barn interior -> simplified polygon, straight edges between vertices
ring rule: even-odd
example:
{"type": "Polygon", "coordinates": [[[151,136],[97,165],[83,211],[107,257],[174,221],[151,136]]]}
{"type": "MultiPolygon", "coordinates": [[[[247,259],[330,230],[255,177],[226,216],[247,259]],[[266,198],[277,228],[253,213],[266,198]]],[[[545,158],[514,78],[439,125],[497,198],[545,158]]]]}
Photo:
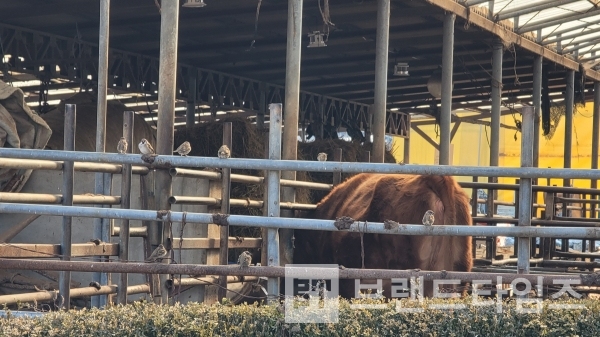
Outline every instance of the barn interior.
{"type": "MultiPolygon", "coordinates": [[[[440,164],[447,164],[449,143],[462,122],[491,126],[491,149],[497,149],[499,128],[521,129],[501,124],[498,116],[519,113],[523,107],[533,106],[539,118],[536,137],[551,131],[553,110],[571,119],[574,105],[595,101],[594,116],[598,115],[600,73],[596,70],[600,25],[600,8],[595,0],[558,0],[533,2],[465,0],[404,0],[302,1],[300,48],[294,49],[289,37],[293,1],[275,0],[181,0],[178,12],[174,120],[166,129],[175,129],[179,138],[200,124],[221,123],[232,118],[242,118],[261,130],[269,125],[268,103],[286,103],[286,84],[298,92],[298,137],[305,141],[311,133],[318,141],[332,136],[331,129],[366,145],[373,157],[367,160],[383,162],[383,148],[374,148],[373,139],[383,135],[401,138],[406,149],[411,134],[418,134],[440,148],[440,164]],[[438,124],[442,135],[439,141],[424,133],[419,126],[438,124]],[[290,58],[299,61],[299,72],[290,71],[290,58]],[[388,3],[389,23],[379,15],[388,3]]],[[[1,80],[23,91],[27,105],[42,117],[79,93],[98,97],[98,86],[106,88],[105,100],[118,102],[143,119],[159,134],[159,98],[161,43],[162,1],[140,0],[100,2],[23,0],[0,2],[0,26],[1,80]],[[108,65],[98,62],[104,47],[108,47],[108,65]],[[110,3],[110,11],[101,5],[110,3]]],[[[499,255],[492,238],[480,238],[486,245],[478,267],[488,270],[516,264],[517,251],[499,255]]],[[[579,258],[577,266],[591,272],[595,269],[594,240],[582,245],[581,254],[569,252],[568,241],[563,240],[559,257],[579,258]]],[[[562,200],[564,209],[584,211],[576,220],[589,226],[598,213],[594,203],[567,206],[568,197],[562,200]]],[[[495,218],[497,205],[492,204],[487,213],[473,213],[478,223],[516,222],[516,218],[495,218]]],[[[591,181],[592,190],[580,192],[582,198],[595,198],[596,181],[591,181]]],[[[566,157],[574,136],[570,130],[564,145],[566,157]]],[[[536,257],[551,258],[541,243],[536,257]]],[[[466,188],[485,188],[493,194],[492,185],[462,185],[466,188]]],[[[497,166],[497,151],[491,151],[490,166],[497,166]]],[[[405,150],[401,163],[410,164],[410,152],[405,150]]],[[[592,155],[598,167],[597,145],[592,155]]],[[[552,265],[539,263],[540,272],[552,265]]],[[[570,149],[564,165],[570,168],[570,149]]],[[[538,210],[549,206],[538,201],[538,210]]],[[[598,143],[598,127],[592,141],[598,143]]],[[[536,142],[532,159],[536,165],[536,142]]]]}

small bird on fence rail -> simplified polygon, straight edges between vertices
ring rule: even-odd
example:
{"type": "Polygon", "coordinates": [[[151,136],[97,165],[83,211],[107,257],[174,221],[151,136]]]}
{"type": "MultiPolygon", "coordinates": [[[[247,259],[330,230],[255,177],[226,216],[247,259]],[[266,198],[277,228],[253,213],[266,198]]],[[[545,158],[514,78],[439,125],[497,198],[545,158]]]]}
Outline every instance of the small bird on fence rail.
{"type": "Polygon", "coordinates": [[[218,151],[218,158],[223,159],[231,158],[230,157],[231,153],[230,150],[227,145],[222,145],[218,151]]]}
{"type": "Polygon", "coordinates": [[[321,162],[327,161],[327,154],[322,152],[317,155],[317,160],[321,162]]]}
{"type": "Polygon", "coordinates": [[[433,225],[435,219],[434,218],[434,212],[431,210],[427,210],[422,220],[423,225],[428,226],[429,226],[433,225]]]}
{"type": "Polygon", "coordinates": [[[252,261],[252,255],[247,251],[245,251],[239,256],[238,261],[238,265],[243,268],[244,267],[249,267],[252,261]]]}
{"type": "Polygon", "coordinates": [[[121,137],[119,141],[117,146],[117,150],[119,154],[124,154],[126,153],[128,148],[128,144],[125,138],[126,137],[121,137]]]}
{"type": "Polygon", "coordinates": [[[160,244],[153,252],[145,261],[146,262],[156,262],[157,260],[161,260],[167,257],[168,256],[168,252],[165,248],[163,244],[160,244]]]}
{"type": "Polygon", "coordinates": [[[187,156],[191,151],[191,146],[189,142],[187,141],[186,141],[180,145],[174,152],[176,152],[182,156],[187,156]]]}
{"type": "Polygon", "coordinates": [[[88,286],[96,288],[98,290],[102,289],[101,288],[101,285],[97,282],[94,281],[88,284],[90,285],[88,286]]]}
{"type": "Polygon", "coordinates": [[[149,141],[147,141],[144,137],[138,145],[139,148],[141,153],[146,155],[153,154],[155,153],[153,148],[149,141]]]}

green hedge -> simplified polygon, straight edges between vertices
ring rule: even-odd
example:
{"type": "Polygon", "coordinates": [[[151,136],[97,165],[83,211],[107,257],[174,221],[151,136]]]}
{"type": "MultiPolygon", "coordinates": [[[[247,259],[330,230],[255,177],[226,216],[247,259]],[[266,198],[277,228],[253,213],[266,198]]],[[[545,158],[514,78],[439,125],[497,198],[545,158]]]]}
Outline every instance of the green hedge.
{"type": "MultiPolygon", "coordinates": [[[[39,319],[9,317],[0,319],[0,333],[4,336],[207,336],[469,336],[600,336],[600,304],[593,300],[578,300],[544,301],[542,312],[532,314],[516,313],[515,299],[503,302],[502,313],[496,313],[496,307],[476,307],[471,305],[470,299],[456,300],[435,299],[418,304],[426,310],[420,313],[398,313],[393,303],[387,303],[384,309],[351,309],[348,301],[340,301],[339,322],[326,324],[286,323],[282,306],[268,306],[244,305],[237,306],[192,304],[169,306],[158,306],[153,304],[137,302],[124,307],[120,306],[104,310],[99,309],[50,313],[39,319]],[[468,305],[466,310],[445,310],[426,308],[433,303],[462,303],[468,305]],[[583,304],[586,308],[574,310],[552,310],[547,307],[549,303],[560,304],[583,304]]],[[[362,300],[356,303],[380,303],[373,300],[362,300]]]]}

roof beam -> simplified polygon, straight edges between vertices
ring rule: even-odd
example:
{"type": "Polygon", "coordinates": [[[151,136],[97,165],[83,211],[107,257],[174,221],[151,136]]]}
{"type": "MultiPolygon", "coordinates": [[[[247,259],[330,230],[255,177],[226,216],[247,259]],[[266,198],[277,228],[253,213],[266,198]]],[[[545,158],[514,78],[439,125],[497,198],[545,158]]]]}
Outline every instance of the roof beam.
{"type": "MultiPolygon", "coordinates": [[[[488,19],[451,0],[426,0],[430,3],[444,10],[454,13],[458,16],[483,29],[494,34],[506,42],[515,44],[537,55],[540,55],[553,62],[572,70],[579,71],[579,66],[578,62],[557,53],[547,48],[516,33],[512,32],[488,19]]],[[[600,80],[600,73],[593,71],[589,71],[585,74],[592,79],[596,80],[600,80]]]]}
{"type": "Polygon", "coordinates": [[[568,44],[569,48],[563,48],[562,51],[563,54],[568,53],[592,46],[592,47],[599,43],[600,43],[600,38],[596,38],[592,40],[584,43],[580,43],[583,41],[579,41],[568,44]]]}
{"type": "Polygon", "coordinates": [[[600,14],[600,9],[594,9],[584,13],[571,13],[564,15],[558,16],[549,21],[545,21],[541,23],[525,25],[517,29],[518,33],[523,33],[545,28],[557,25],[568,22],[582,19],[600,14]]]}
{"type": "Polygon", "coordinates": [[[541,45],[546,45],[554,43],[565,40],[578,38],[591,34],[600,32],[600,28],[595,28],[597,29],[586,30],[569,34],[562,35],[558,37],[552,39],[544,40],[541,45]]]}
{"type": "Polygon", "coordinates": [[[489,2],[489,0],[464,0],[464,5],[467,6],[472,6],[484,3],[489,2]]]}
{"type": "MultiPolygon", "coordinates": [[[[315,80],[321,80],[325,79],[329,76],[336,78],[346,77],[350,78],[365,75],[375,74],[374,62],[365,62],[348,70],[348,65],[341,65],[333,64],[328,67],[320,69],[306,69],[302,71],[302,81],[315,80]]],[[[285,69],[277,67],[273,67],[273,69],[266,71],[255,72],[254,69],[248,69],[244,74],[245,76],[256,77],[260,77],[264,81],[281,81],[285,76],[285,69]]],[[[438,63],[427,62],[421,61],[415,62],[410,66],[409,71],[415,71],[436,70],[441,63],[441,59],[438,63]]],[[[489,55],[481,55],[475,58],[465,61],[465,65],[476,65],[483,64],[490,61],[489,55]]],[[[463,66],[456,64],[455,69],[463,69],[456,67],[463,66]]]]}
{"type": "Polygon", "coordinates": [[[600,23],[600,19],[596,20],[594,20],[590,22],[585,22],[585,23],[560,30],[555,30],[547,35],[542,37],[542,40],[544,40],[551,36],[555,36],[562,35],[562,34],[575,31],[579,29],[586,28],[591,25],[600,23]]]}
{"type": "Polygon", "coordinates": [[[534,5],[527,5],[504,11],[501,11],[494,16],[495,21],[499,21],[518,16],[531,13],[558,6],[575,2],[580,0],[554,0],[552,1],[547,1],[543,3],[534,5]]]}

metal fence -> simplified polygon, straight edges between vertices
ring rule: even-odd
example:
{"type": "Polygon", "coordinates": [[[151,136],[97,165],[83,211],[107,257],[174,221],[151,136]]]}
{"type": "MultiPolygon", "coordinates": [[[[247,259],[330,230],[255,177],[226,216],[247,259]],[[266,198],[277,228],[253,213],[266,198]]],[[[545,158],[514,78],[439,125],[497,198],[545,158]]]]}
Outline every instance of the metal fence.
{"type": "MultiPolygon", "coordinates": [[[[280,179],[280,171],[306,171],[348,173],[370,172],[378,173],[429,174],[486,177],[515,177],[520,179],[518,185],[475,183],[462,183],[463,187],[500,189],[504,188],[518,191],[516,227],[476,226],[423,226],[419,224],[402,224],[387,226],[383,223],[369,223],[368,227],[356,220],[346,231],[401,235],[466,236],[483,237],[505,236],[518,238],[518,253],[516,274],[538,283],[530,273],[531,238],[587,239],[595,240],[600,238],[600,228],[576,226],[551,219],[553,227],[531,226],[537,224],[548,225],[540,220],[532,220],[533,190],[544,190],[541,186],[532,187],[532,179],[551,177],[565,179],[600,179],[600,171],[583,169],[545,169],[532,167],[533,108],[523,108],[522,139],[522,168],[412,165],[281,160],[281,104],[272,104],[270,108],[269,159],[261,159],[163,156],[146,156],[72,151],[74,145],[65,147],[65,151],[0,148],[0,166],[63,169],[64,186],[61,196],[38,196],[0,195],[0,213],[15,213],[62,216],[64,236],[60,249],[64,261],[43,262],[31,260],[0,259],[0,268],[61,270],[59,294],[67,308],[71,295],[69,271],[110,272],[158,274],[172,274],[193,273],[205,275],[269,276],[267,290],[270,295],[279,293],[278,277],[283,276],[279,264],[279,229],[301,229],[339,231],[335,221],[280,217],[280,210],[284,206],[293,209],[312,209],[312,205],[280,203],[280,186],[301,187],[328,190],[332,185],[280,179]],[[129,220],[160,222],[185,222],[189,224],[215,224],[221,226],[252,226],[266,229],[267,266],[238,269],[213,266],[124,263],[70,262],[70,258],[78,250],[70,243],[71,217],[86,217],[102,219],[122,219],[121,225],[112,232],[119,235],[118,256],[123,262],[128,254],[127,242],[132,235],[147,236],[149,232],[140,230],[130,231],[129,220]],[[266,183],[266,205],[257,200],[255,206],[266,208],[266,216],[227,215],[229,207],[241,202],[224,195],[220,201],[215,198],[201,197],[170,196],[170,203],[195,202],[216,205],[226,203],[225,212],[213,213],[174,212],[169,210],[128,210],[131,179],[123,179],[122,196],[103,196],[88,203],[105,204],[121,204],[121,209],[73,206],[78,196],[73,196],[72,171],[84,168],[88,171],[133,174],[146,174],[152,170],[166,170],[172,176],[186,176],[254,183],[266,183]],[[196,167],[267,170],[266,179],[232,174],[226,169],[223,173],[194,171],[196,167]],[[33,199],[62,205],[35,205],[33,199]]],[[[142,285],[131,288],[122,277],[117,288],[112,285],[102,285],[100,291],[104,294],[117,292],[118,303],[126,303],[128,293],[152,291],[142,285]]],[[[421,272],[368,270],[362,269],[343,273],[342,278],[371,278],[375,275],[420,275],[421,272]]],[[[75,106],[66,104],[65,141],[74,133],[75,106]]],[[[588,285],[600,285],[598,280],[582,275],[558,275],[546,275],[551,279],[577,279],[588,285]]],[[[471,280],[482,275],[477,272],[467,273],[455,273],[460,280],[471,280]]],[[[220,250],[226,250],[229,242],[228,231],[221,231],[220,250]]],[[[492,209],[492,217],[474,217],[474,221],[495,222],[492,209]]],[[[186,239],[190,246],[197,248],[209,247],[208,242],[193,244],[186,239]]],[[[94,292],[89,289],[77,291],[77,296],[94,292]]],[[[476,216],[478,196],[474,196],[473,204],[476,216]]],[[[488,274],[506,277],[506,271],[488,274]]],[[[228,278],[220,278],[220,284],[226,283],[228,278]]],[[[168,238],[174,248],[175,238],[168,238]]],[[[431,278],[432,272],[422,272],[431,278]]]]}

